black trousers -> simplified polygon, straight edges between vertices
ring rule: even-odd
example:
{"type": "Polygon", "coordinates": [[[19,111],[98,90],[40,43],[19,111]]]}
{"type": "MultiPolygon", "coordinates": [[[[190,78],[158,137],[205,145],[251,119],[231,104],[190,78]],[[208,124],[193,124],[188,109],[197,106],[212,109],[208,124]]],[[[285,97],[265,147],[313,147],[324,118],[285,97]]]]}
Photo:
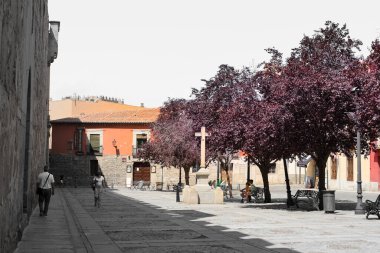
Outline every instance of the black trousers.
{"type": "Polygon", "coordinates": [[[49,205],[51,196],[52,194],[52,190],[50,189],[42,189],[42,192],[39,196],[39,205],[40,213],[47,215],[49,205]]]}

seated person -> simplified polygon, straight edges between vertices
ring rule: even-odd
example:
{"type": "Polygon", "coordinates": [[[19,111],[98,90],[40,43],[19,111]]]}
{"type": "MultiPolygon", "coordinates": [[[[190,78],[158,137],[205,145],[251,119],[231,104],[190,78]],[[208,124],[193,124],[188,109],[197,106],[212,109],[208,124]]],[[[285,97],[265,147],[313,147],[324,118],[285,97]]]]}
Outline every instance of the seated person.
{"type": "Polygon", "coordinates": [[[249,181],[247,181],[246,186],[242,191],[241,189],[241,195],[242,199],[241,202],[248,203],[246,202],[251,202],[251,185],[249,181]]]}
{"type": "Polygon", "coordinates": [[[251,193],[251,195],[256,196],[257,194],[257,190],[258,190],[256,186],[252,183],[250,187],[251,193]]]}

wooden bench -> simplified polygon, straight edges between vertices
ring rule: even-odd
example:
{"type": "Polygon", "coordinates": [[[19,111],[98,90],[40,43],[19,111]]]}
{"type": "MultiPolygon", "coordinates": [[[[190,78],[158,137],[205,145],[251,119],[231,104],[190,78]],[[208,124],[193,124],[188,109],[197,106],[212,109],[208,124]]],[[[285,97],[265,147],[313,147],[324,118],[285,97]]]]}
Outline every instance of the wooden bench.
{"type": "MultiPolygon", "coordinates": [[[[251,185],[251,198],[255,204],[256,203],[259,201],[264,201],[264,188],[260,187],[253,186],[253,188],[251,185]]],[[[242,197],[241,201],[243,204],[244,200],[245,192],[245,187],[242,191],[241,189],[241,197],[242,197]]]]}
{"type": "MultiPolygon", "coordinates": [[[[178,187],[178,184],[174,184],[172,187],[172,190],[176,192],[178,187]]],[[[182,190],[184,187],[184,183],[181,183],[179,187],[179,192],[182,192],[182,190]]]]}
{"type": "Polygon", "coordinates": [[[380,195],[378,195],[378,196],[375,202],[374,202],[370,200],[366,200],[364,204],[363,202],[363,206],[365,210],[366,215],[366,219],[368,219],[369,215],[377,215],[380,220],[380,215],[379,211],[380,207],[380,195]]]}
{"type": "Polygon", "coordinates": [[[301,201],[304,201],[308,203],[319,211],[319,193],[318,189],[299,189],[292,197],[294,202],[297,207],[298,208],[299,208],[299,204],[297,204],[301,201]]]}
{"type": "Polygon", "coordinates": [[[141,180],[139,181],[134,181],[133,186],[133,188],[131,189],[138,190],[145,190],[149,189],[150,183],[149,181],[145,181],[141,180]]]}

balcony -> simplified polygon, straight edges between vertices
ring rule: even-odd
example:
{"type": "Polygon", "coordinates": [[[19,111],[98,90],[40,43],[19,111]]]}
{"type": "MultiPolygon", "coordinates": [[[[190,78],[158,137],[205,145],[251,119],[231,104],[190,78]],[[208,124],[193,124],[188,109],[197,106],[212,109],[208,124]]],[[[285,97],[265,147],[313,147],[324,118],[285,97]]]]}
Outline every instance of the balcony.
{"type": "Polygon", "coordinates": [[[103,147],[101,146],[97,147],[93,147],[90,145],[87,152],[88,155],[101,156],[103,155],[103,147]]]}
{"type": "Polygon", "coordinates": [[[132,146],[132,154],[133,158],[137,158],[137,155],[139,151],[140,153],[143,149],[144,148],[133,146],[132,146]]]}

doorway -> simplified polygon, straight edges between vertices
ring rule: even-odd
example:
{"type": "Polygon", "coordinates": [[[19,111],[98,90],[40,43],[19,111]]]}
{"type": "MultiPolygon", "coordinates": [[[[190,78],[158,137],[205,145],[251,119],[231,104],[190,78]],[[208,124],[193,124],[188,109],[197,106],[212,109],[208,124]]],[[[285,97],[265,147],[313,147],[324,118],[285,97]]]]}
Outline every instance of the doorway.
{"type": "Polygon", "coordinates": [[[150,182],[150,163],[148,162],[135,162],[133,165],[133,181],[134,183],[138,181],[150,182]]]}
{"type": "Polygon", "coordinates": [[[94,176],[96,172],[97,172],[99,168],[98,164],[98,160],[90,160],[90,172],[91,176],[94,176]]]}

